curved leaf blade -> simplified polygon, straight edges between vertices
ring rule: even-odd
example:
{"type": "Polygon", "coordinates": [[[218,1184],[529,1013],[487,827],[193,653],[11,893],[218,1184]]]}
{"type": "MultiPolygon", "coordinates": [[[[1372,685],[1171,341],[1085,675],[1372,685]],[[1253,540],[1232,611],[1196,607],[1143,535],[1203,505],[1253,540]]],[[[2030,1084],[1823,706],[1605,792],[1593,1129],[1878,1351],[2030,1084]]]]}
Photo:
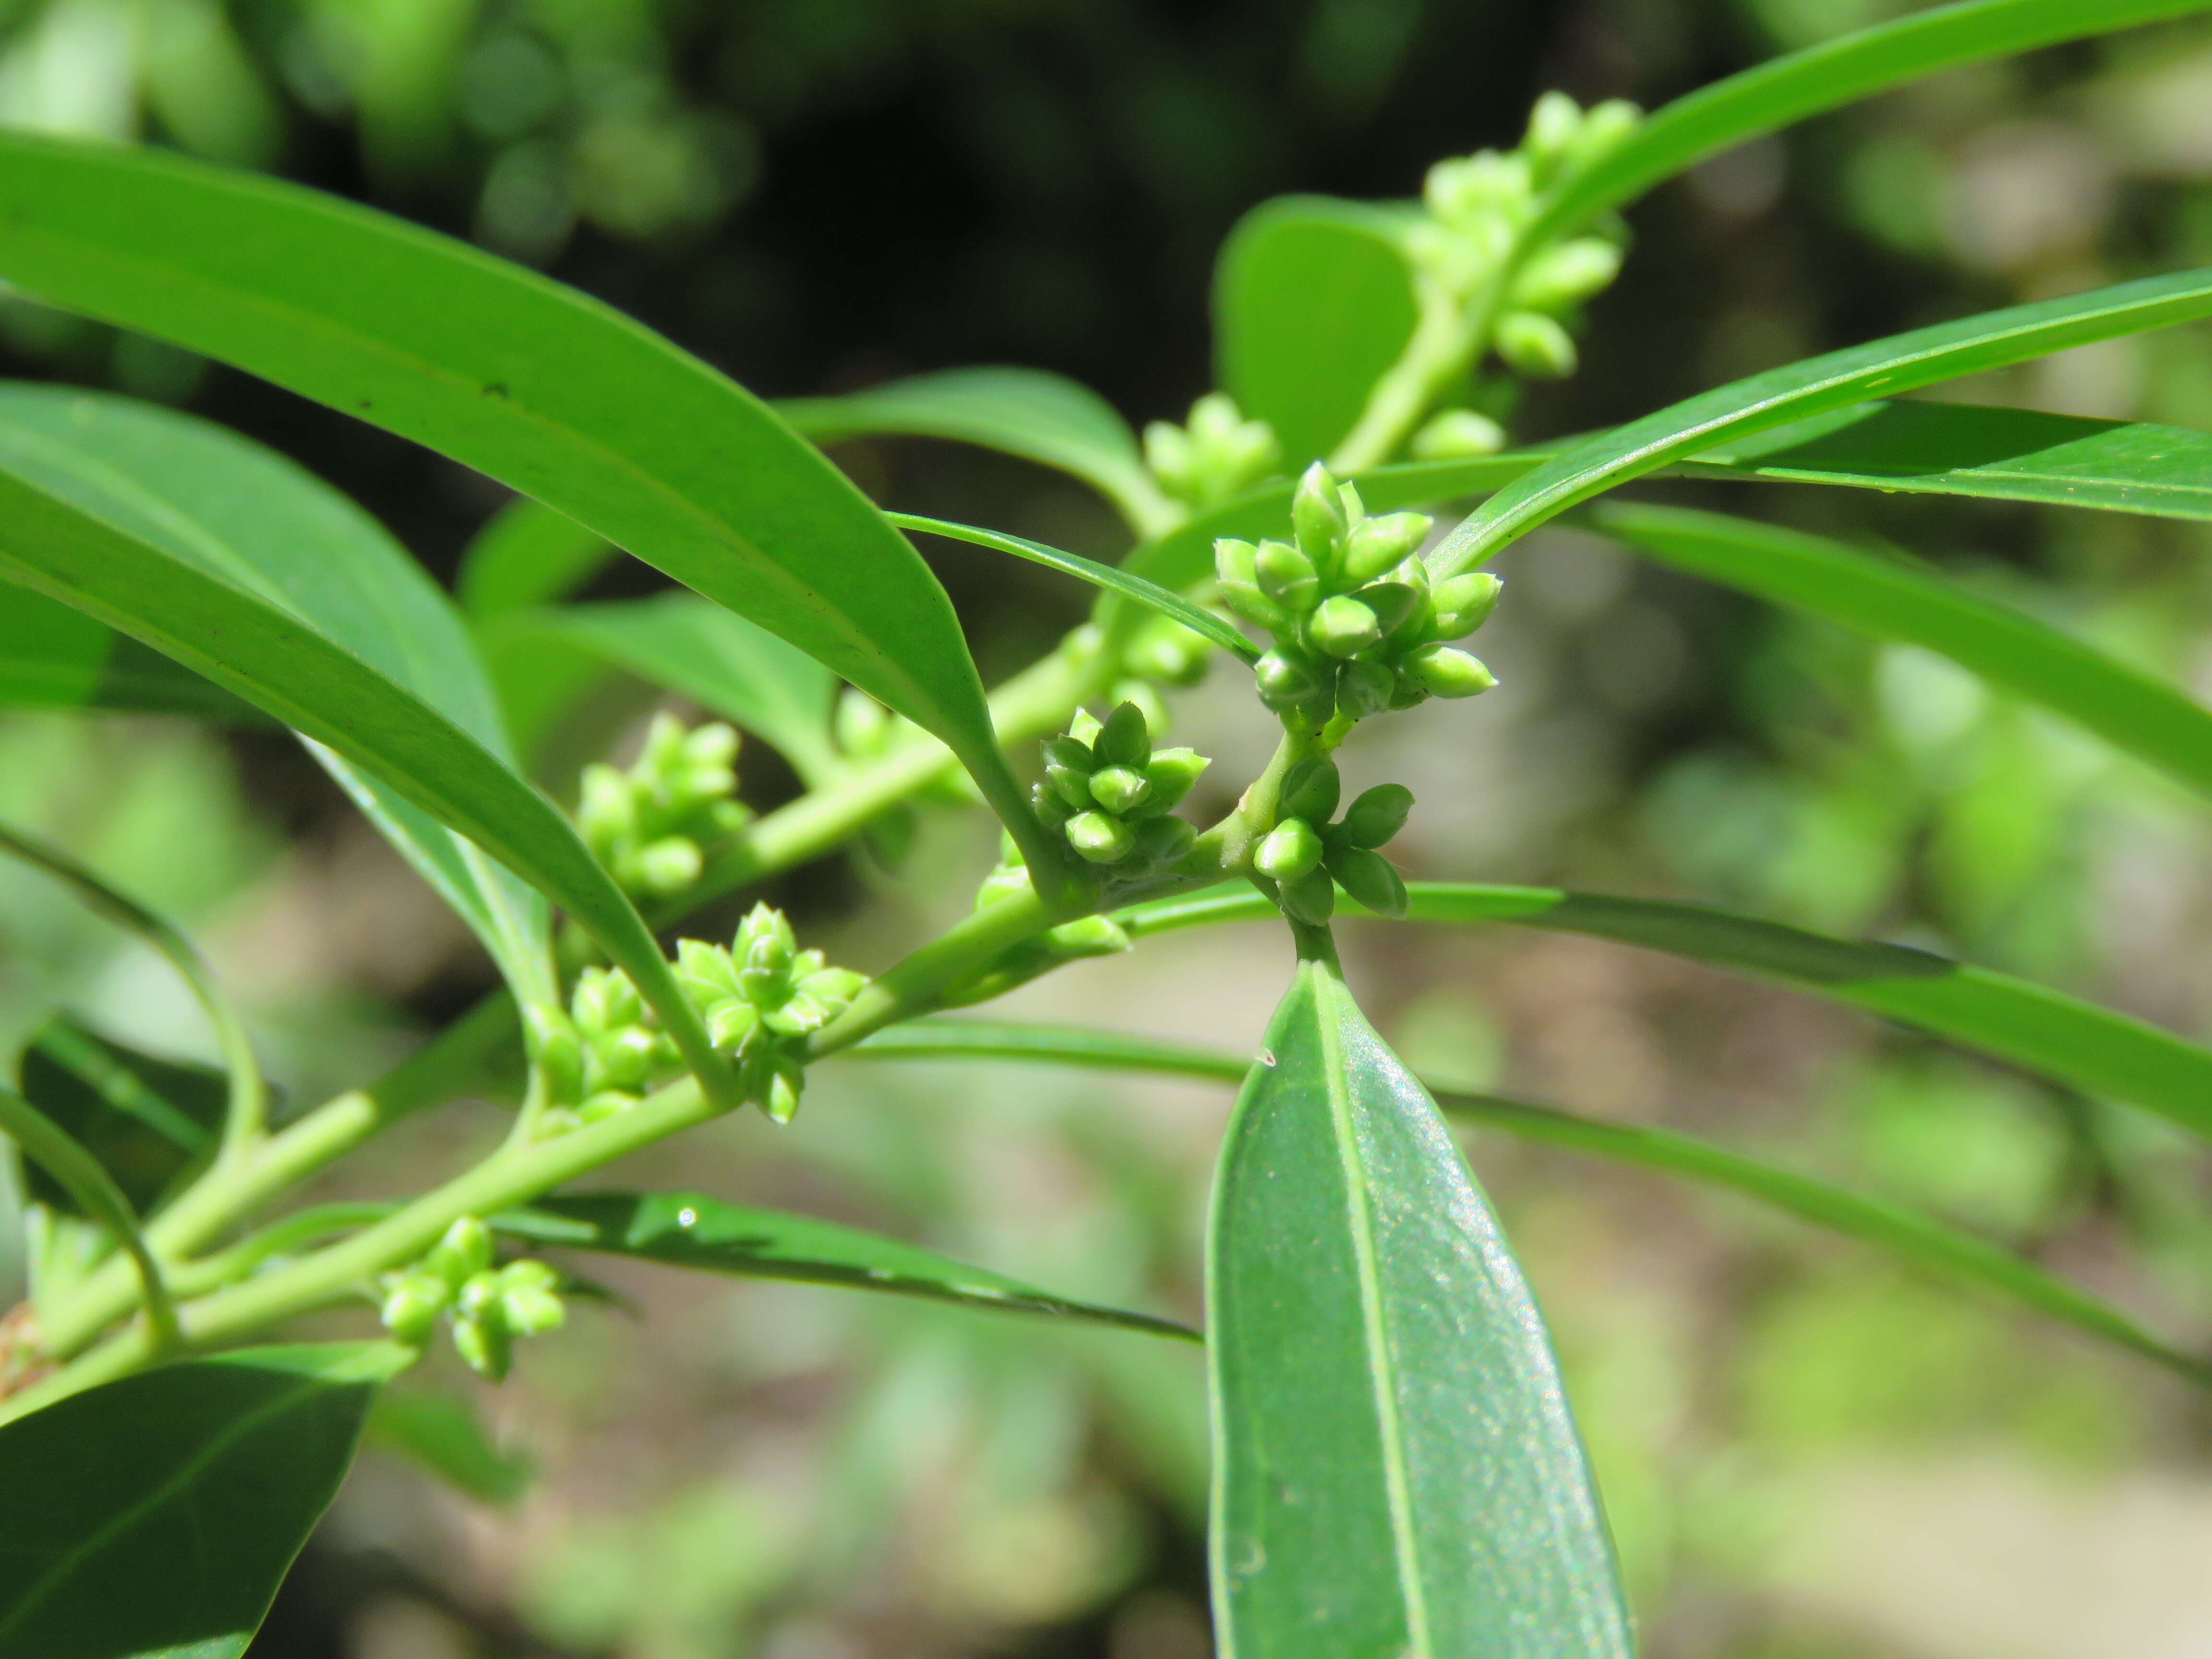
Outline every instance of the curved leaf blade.
{"type": "Polygon", "coordinates": [[[548,605],[564,599],[586,583],[620,553],[600,535],[556,511],[524,495],[507,503],[481,529],[463,550],[456,580],[456,593],[463,610],[478,621],[513,610],[548,605]]]}
{"type": "Polygon", "coordinates": [[[1589,516],[1597,528],[1668,565],[1881,639],[1908,642],[1938,653],[2014,696],[2049,708],[2202,793],[2212,793],[2212,714],[2176,688],[2132,668],[2031,617],[1978,597],[1937,576],[1821,538],[1718,514],[1618,502],[1600,503],[1589,516]]]}
{"type": "Polygon", "coordinates": [[[337,1491],[380,1385],[411,1358],[394,1344],[351,1344],[255,1349],[159,1368],[85,1391],[0,1427],[0,1488],[17,1497],[0,1510],[0,1650],[49,1659],[240,1659],[297,1552],[337,1491]]]}
{"type": "Polygon", "coordinates": [[[267,724],[259,712],[155,653],[42,595],[9,584],[0,587],[0,708],[90,708],[125,712],[184,714],[233,724],[267,724]]]}
{"type": "Polygon", "coordinates": [[[1207,1345],[1217,1455],[1210,1545],[1218,1640],[1224,1656],[1302,1653],[1626,1659],[1633,1650],[1607,1534],[1538,1310],[1488,1208],[1431,1101],[1375,1035],[1331,970],[1302,963],[1239,1098],[1222,1148],[1207,1237],[1207,1345]]]}
{"type": "Polygon", "coordinates": [[[1044,859],[1049,849],[994,739],[981,687],[948,598],[916,554],[823,456],[740,386],[610,307],[515,265],[402,222],[275,180],[218,171],[170,154],[0,134],[0,276],[55,305],[183,345],[433,448],[555,508],[707,596],[772,630],[945,740],[1004,818],[1044,859]]]}
{"type": "Polygon", "coordinates": [[[792,1212],[731,1204],[699,1193],[602,1193],[543,1198],[529,1208],[491,1218],[495,1229],[544,1243],[631,1256],[701,1271],[837,1285],[1108,1325],[1195,1340],[1199,1334],[1175,1322],[1069,1299],[883,1236],[792,1212]]]}
{"type": "Polygon", "coordinates": [[[1145,470],[1135,437],[1117,411],[1090,388],[1061,375],[1025,368],[986,366],[952,369],[907,378],[842,396],[780,400],[772,407],[799,432],[819,444],[874,435],[907,435],[963,441],[1061,471],[1090,484],[1115,504],[1140,535],[1172,522],[1177,513],[1145,470]]]}
{"type": "Polygon", "coordinates": [[[1790,364],[1694,397],[1587,441],[1500,489],[1458,526],[1429,556],[1439,572],[1468,569],[1535,526],[1596,494],[1699,453],[1762,431],[1864,401],[2095,342],[2212,316],[2212,269],[2154,277],[1942,324],[1790,364]]]}

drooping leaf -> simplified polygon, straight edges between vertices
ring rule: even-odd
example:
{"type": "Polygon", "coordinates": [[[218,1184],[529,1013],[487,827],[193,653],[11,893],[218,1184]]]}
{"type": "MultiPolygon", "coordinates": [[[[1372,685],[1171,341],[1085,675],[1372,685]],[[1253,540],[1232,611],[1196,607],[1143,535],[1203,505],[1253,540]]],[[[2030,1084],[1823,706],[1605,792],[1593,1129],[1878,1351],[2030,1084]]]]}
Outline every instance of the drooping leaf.
{"type": "Polygon", "coordinates": [[[1881,639],[1909,642],[1948,658],[1994,685],[2059,714],[2200,792],[2212,793],[2212,714],[2182,692],[2021,612],[1981,598],[1941,577],[1826,538],[1718,514],[1607,501],[1593,509],[1596,526],[1668,565],[1881,639]]]}
{"type": "Polygon", "coordinates": [[[1937,325],[1778,368],[1686,400],[1578,444],[1498,490],[1455,530],[1429,556],[1439,574],[1472,568],[1516,538],[1584,499],[1680,460],[1773,428],[1866,401],[2089,343],[2212,316],[2212,269],[2149,278],[1937,325]]]}
{"type": "MultiPolygon", "coordinates": [[[[20,1060],[20,1087],[30,1103],[82,1145],[108,1172],[136,1214],[149,1215],[181,1176],[211,1156],[222,1133],[228,1090],[224,1076],[210,1068],[159,1059],[100,1036],[67,1015],[58,1015],[36,1033],[20,1060]]],[[[31,1196],[53,1207],[74,1211],[76,1204],[51,1178],[34,1170],[28,1182],[31,1196]]]]}
{"type": "Polygon", "coordinates": [[[1275,429],[1287,471],[1294,477],[1309,460],[1325,457],[1358,420],[1375,381],[1398,359],[1415,326],[1417,304],[1401,239],[1406,212],[1380,204],[1299,195],[1261,204],[1242,218],[1223,246],[1215,271],[1213,298],[1217,375],[1246,416],[1267,420],[1275,429]]]}
{"type": "Polygon", "coordinates": [[[1026,538],[992,530],[902,513],[885,514],[902,529],[942,536],[1005,552],[1067,574],[1145,605],[1249,662],[1257,660],[1260,652],[1233,624],[1164,587],[1121,568],[1111,567],[1026,538]]]}
{"type": "MultiPolygon", "coordinates": [[[[195,569],[283,610],[430,706],[502,762],[508,753],[498,709],[465,627],[428,576],[371,517],[292,463],[207,422],[125,398],[57,386],[0,386],[0,466],[195,569]]],[[[550,926],[542,898],[383,782],[310,745],[368,814],[480,937],[504,971],[525,988],[538,985],[549,972],[550,926]]]]}
{"type": "Polygon", "coordinates": [[[541,1243],[623,1255],[702,1271],[834,1285],[1112,1325],[1193,1340],[1197,1334],[1171,1321],[1069,1299],[882,1236],[791,1212],[730,1204],[698,1193],[609,1193],[549,1197],[524,1210],[491,1218],[495,1229],[541,1243]]]}
{"type": "Polygon", "coordinates": [[[1133,528],[1145,534],[1173,520],[1174,511],[1143,466],[1136,441],[1121,415],[1091,389],[1059,374],[1024,368],[991,366],[952,369],[903,379],[843,396],[781,400],[773,407],[799,431],[820,444],[871,435],[910,435],[951,440],[988,447],[1064,471],[1089,483],[1116,505],[1133,528]]]}
{"type": "Polygon", "coordinates": [[[453,1395],[424,1388],[389,1388],[380,1394],[367,1421],[368,1443],[404,1454],[460,1492],[489,1504],[511,1504],[522,1498],[535,1475],[534,1463],[527,1455],[500,1449],[471,1405],[453,1395]]]}
{"type": "Polygon", "coordinates": [[[240,1659],[295,1557],[338,1487],[379,1386],[410,1357],[394,1344],[353,1344],[252,1349],[160,1368],[95,1388],[0,1426],[0,1652],[43,1659],[240,1659]]]}
{"type": "Polygon", "coordinates": [[[569,597],[618,554],[604,538],[563,514],[524,495],[501,507],[463,550],[455,587],[463,609],[473,618],[483,619],[513,610],[545,605],[569,597]]]}
{"type": "Polygon", "coordinates": [[[1608,1536],[1540,1315],[1494,1218],[1431,1099],[1373,1032],[1330,969],[1304,963],[1270,1026],[1224,1137],[1207,1243],[1207,1344],[1217,1454],[1210,1544],[1218,1644],[1224,1655],[1352,1654],[1624,1659],[1633,1650],[1608,1536]]]}
{"type": "MultiPolygon", "coordinates": [[[[2212,1134],[2212,1052],[2156,1027],[2033,983],[1911,947],[1847,941],[1700,905],[1570,892],[1559,889],[1409,882],[1409,921],[1454,923],[1503,922],[1613,939],[1774,981],[1887,1018],[2084,1091],[2148,1109],[2200,1134],[2212,1134]]],[[[1183,927],[1277,915],[1262,896],[1226,884],[1185,897],[1159,901],[1115,913],[1132,937],[1183,927]]]]}
{"type": "Polygon", "coordinates": [[[509,611],[485,625],[487,648],[497,661],[503,659],[574,660],[576,656],[625,671],[692,700],[778,748],[811,784],[832,777],[841,764],[829,737],[836,682],[825,667],[779,637],[690,592],[677,592],[642,599],[509,611]]]}
{"type": "MultiPolygon", "coordinates": [[[[1433,1090],[1437,1104],[1448,1116],[1739,1193],[1802,1220],[1857,1240],[1913,1265],[2017,1304],[2151,1360],[2202,1386],[2212,1386],[2212,1364],[2159,1340],[2126,1314],[2016,1255],[1910,1208],[1838,1187],[1689,1135],[1648,1125],[1612,1123],[1553,1108],[1489,1096],[1433,1090]]],[[[856,1057],[887,1060],[986,1058],[1242,1082],[1252,1063],[1240,1055],[1091,1029],[957,1019],[926,1019],[878,1032],[847,1052],[856,1057]]]]}
{"type": "Polygon", "coordinates": [[[995,743],[977,675],[947,596],[912,549],[823,455],[740,386],[614,310],[527,270],[391,217],[274,180],[213,169],[161,151],[93,145],[15,132],[0,137],[0,276],[54,305],[181,344],[434,449],[555,508],[707,596],[767,627],[945,741],[1036,860],[1056,860],[995,743]]]}

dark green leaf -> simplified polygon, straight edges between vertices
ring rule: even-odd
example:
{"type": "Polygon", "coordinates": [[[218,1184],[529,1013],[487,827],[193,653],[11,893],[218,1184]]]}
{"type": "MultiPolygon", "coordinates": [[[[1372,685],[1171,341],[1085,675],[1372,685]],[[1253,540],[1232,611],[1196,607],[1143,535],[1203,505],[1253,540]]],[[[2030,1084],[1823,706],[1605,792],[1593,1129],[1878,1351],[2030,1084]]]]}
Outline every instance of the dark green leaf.
{"type": "Polygon", "coordinates": [[[480,619],[513,610],[547,605],[568,597],[619,553],[602,537],[565,515],[526,497],[518,497],[495,514],[464,550],[455,586],[462,606],[471,617],[480,619]]]}
{"type": "Polygon", "coordinates": [[[2212,270],[2202,270],[2154,277],[1956,320],[1792,363],[1704,393],[1577,445],[1498,491],[1429,556],[1440,574],[1480,564],[1504,544],[1577,502],[1663,466],[1772,428],[1865,401],[2101,340],[2161,328],[2212,315],[2212,270]]]}
{"type": "Polygon", "coordinates": [[[1302,963],[1240,1096],[1222,1148],[1207,1241],[1207,1340],[1218,1457],[1210,1552],[1221,1650],[1230,1654],[1484,1655],[1503,1659],[1626,1659],[1632,1645],[1605,1524],[1538,1310],[1492,1216],[1431,1101],[1376,1036],[1329,969],[1302,963]]]}
{"type": "Polygon", "coordinates": [[[785,1212],[729,1204],[697,1193],[609,1194],[548,1197],[526,1210],[492,1218],[495,1229],[538,1242],[619,1254],[709,1272],[819,1283],[954,1302],[970,1306],[1047,1315],[1193,1339],[1197,1334],[1171,1321],[1064,1298],[911,1245],[860,1230],[785,1212]]]}
{"type": "Polygon", "coordinates": [[[1607,501],[1592,513],[1596,526],[1669,565],[1880,638],[1909,642],[1948,658],[1995,685],[2065,716],[2200,792],[2212,793],[2212,715],[2180,691],[2023,614],[1975,595],[1938,576],[1820,538],[1712,514],[1607,501]]]}
{"type": "Polygon", "coordinates": [[[774,406],[796,429],[820,444],[862,436],[895,434],[940,438],[975,444],[1058,469],[1088,483],[1115,504],[1141,534],[1171,520],[1176,514],[1144,468],[1134,437],[1117,411],[1090,389],[1060,375],[1024,368],[982,367],[954,369],[905,379],[840,397],[783,400],[774,406]]]}
{"type": "Polygon", "coordinates": [[[535,1467],[529,1456],[499,1449],[477,1415],[465,1401],[448,1395],[416,1388],[386,1389],[378,1396],[367,1424],[369,1443],[404,1453],[461,1492],[488,1503],[507,1505],[521,1498],[535,1475],[535,1467]]]}
{"type": "MultiPolygon", "coordinates": [[[[228,1095],[224,1074],[210,1068],[163,1060],[98,1036],[64,1014],[42,1026],[21,1058],[21,1091],[37,1109],[82,1146],[107,1170],[137,1215],[149,1214],[182,1176],[212,1154],[222,1131],[228,1095]]],[[[30,1173],[30,1195],[52,1206],[73,1210],[76,1206],[52,1179],[34,1169],[30,1173]]]]}
{"type": "Polygon", "coordinates": [[[217,171],[165,153],[8,133],[0,138],[0,276],[57,306],[176,343],[428,446],[555,508],[714,599],[767,627],[945,740],[1044,868],[1054,856],[996,744],[977,675],[949,600],[922,561],[830,462],[747,392],[628,318],[538,275],[404,222],[274,180],[217,171]]]}
{"type": "Polygon", "coordinates": [[[0,1488],[11,1497],[0,1509],[0,1652],[34,1659],[240,1659],[287,1570],[338,1486],[378,1388],[410,1357],[393,1344],[257,1348],[146,1371],[77,1395],[0,1427],[0,1488]]]}
{"type": "Polygon", "coordinates": [[[1358,421],[1374,384],[1401,355],[1415,326],[1417,302],[1401,240],[1405,212],[1373,204],[1303,196],[1271,200],[1248,213],[1231,232],[1218,258],[1213,296],[1218,378],[1247,416],[1272,424],[1292,477],[1309,461],[1326,456],[1358,421]]]}

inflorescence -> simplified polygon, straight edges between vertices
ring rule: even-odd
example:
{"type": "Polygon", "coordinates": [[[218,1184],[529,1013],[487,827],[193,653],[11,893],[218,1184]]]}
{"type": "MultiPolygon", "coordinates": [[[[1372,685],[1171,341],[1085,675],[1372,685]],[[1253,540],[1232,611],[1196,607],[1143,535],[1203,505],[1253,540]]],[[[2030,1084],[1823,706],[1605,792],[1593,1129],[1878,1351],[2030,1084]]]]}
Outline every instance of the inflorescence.
{"type": "Polygon", "coordinates": [[[1395,869],[1376,850],[1397,836],[1414,801],[1410,791],[1397,783],[1377,786],[1363,792],[1333,824],[1342,787],[1336,764],[1326,756],[1309,756],[1291,765],[1279,789],[1276,823],[1255,848],[1254,863],[1260,872],[1277,885],[1282,909],[1294,920],[1316,925],[1326,922],[1333,911],[1337,884],[1365,908],[1395,919],[1406,914],[1407,892],[1395,869]]]}
{"type": "Polygon", "coordinates": [[[456,1349],[470,1368],[496,1382],[509,1370],[514,1340],[556,1329],[565,1322],[566,1310],[559,1294],[560,1275],[544,1261],[526,1257],[496,1267],[490,1229],[478,1218],[464,1216],[452,1224],[441,1241],[416,1263],[385,1276],[381,1283],[381,1322],[397,1340],[419,1349],[428,1344],[441,1316],[449,1322],[456,1349]]]}
{"type": "Polygon", "coordinates": [[[751,815],[734,799],[738,733],[728,725],[709,723],[688,731],[674,716],[665,712],[654,716],[638,760],[626,772],[603,763],[588,765],[582,773],[576,821],[584,840],[627,893],[659,899],[680,892],[696,883],[703,866],[704,848],[745,825],[751,815]]]}
{"type": "Polygon", "coordinates": [[[1047,826],[1060,832],[1078,857],[1120,881],[1136,880],[1176,864],[1191,850],[1197,832],[1172,812],[1210,763],[1188,748],[1153,749],[1147,717],[1135,702],[1123,702],[1102,722],[1085,710],[1077,710],[1066,733],[1043,744],[1046,779],[1033,787],[1033,803],[1047,826]]]}

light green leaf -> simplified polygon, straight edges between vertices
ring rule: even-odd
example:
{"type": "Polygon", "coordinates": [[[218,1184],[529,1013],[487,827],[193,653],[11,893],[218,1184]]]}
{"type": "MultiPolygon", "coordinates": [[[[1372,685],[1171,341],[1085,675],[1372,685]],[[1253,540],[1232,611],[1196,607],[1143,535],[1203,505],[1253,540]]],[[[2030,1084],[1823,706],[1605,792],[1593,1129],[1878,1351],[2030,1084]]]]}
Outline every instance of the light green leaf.
{"type": "Polygon", "coordinates": [[[1217,375],[1245,416],[1273,425],[1289,473],[1295,477],[1308,461],[1327,455],[1358,420],[1373,385],[1395,363],[1414,330],[1417,311],[1411,274],[1401,246],[1407,210],[1374,204],[1298,195],[1267,202],[1249,211],[1233,228],[1218,258],[1213,291],[1217,375]]]}
{"type": "Polygon", "coordinates": [[[886,514],[887,518],[903,529],[941,536],[1006,552],[1067,574],[1146,605],[1250,663],[1256,660],[1261,652],[1234,625],[1171,591],[1123,568],[1108,566],[1045,544],[1003,532],[902,513],[886,514]]]}
{"type": "Polygon", "coordinates": [[[127,638],[41,595],[9,584],[0,587],[0,707],[60,708],[84,708],[130,712],[186,714],[235,724],[266,724],[265,717],[212,684],[127,638]]]}
{"type": "Polygon", "coordinates": [[[1933,7],[1765,64],[1701,88],[1656,111],[1627,142],[1567,183],[1546,205],[1528,240],[1537,244],[1607,208],[1619,206],[1711,155],[1880,91],[1949,69],[2206,10],[2209,0],[1971,0],[1966,3],[1933,7]]]}
{"type": "MultiPolygon", "coordinates": [[[[0,466],[194,569],[283,611],[430,706],[495,757],[508,758],[505,734],[489,685],[459,617],[420,568],[365,512],[288,460],[207,422],[118,397],[56,386],[0,386],[0,466]]],[[[389,787],[313,743],[310,749],[431,884],[467,921],[509,978],[527,993],[548,981],[550,924],[540,896],[389,787]]]]}
{"type": "Polygon", "coordinates": [[[841,1285],[1003,1310],[1040,1314],[1194,1340],[1198,1334],[1172,1321],[1066,1298],[883,1236],[790,1212],[731,1204],[697,1193],[598,1193],[542,1199],[530,1208],[491,1218],[495,1229],[537,1242],[633,1256],[702,1271],[841,1285]]]}
{"type": "Polygon", "coordinates": [[[0,1428],[0,1489],[13,1496],[0,1510],[0,1652],[43,1659],[240,1659],[295,1555],[337,1491],[378,1388],[410,1357],[394,1344],[259,1348],[159,1368],[76,1395],[0,1428]]]}
{"type": "Polygon", "coordinates": [[[571,660],[577,652],[682,695],[775,745],[811,785],[828,780],[842,768],[829,736],[836,681],[823,665],[775,635],[689,592],[675,592],[647,599],[507,611],[483,625],[488,652],[495,660],[571,660]]]}
{"type": "MultiPolygon", "coordinates": [[[[2212,1365],[2161,1342],[2119,1310],[2017,1255],[1915,1211],[1826,1183],[1689,1135],[1649,1126],[1610,1123],[1551,1108],[1492,1097],[1437,1091],[1434,1097],[1448,1116],[1737,1192],[1802,1220],[1850,1237],[1916,1266],[1996,1294],[2165,1366],[2201,1386],[2212,1385],[2212,1365]]],[[[1242,1082],[1251,1063],[1237,1055],[1095,1030],[946,1019],[915,1022],[872,1036],[848,1052],[859,1057],[893,1060],[991,1058],[1242,1082]]]]}
{"type": "Polygon", "coordinates": [[[1030,460],[1081,478],[1114,502],[1140,535],[1172,521],[1176,513],[1145,471],[1135,439],[1121,416],[1095,392],[1063,376],[1031,368],[993,366],[953,369],[904,379],[843,396],[781,400],[773,407],[799,432],[820,444],[871,435],[913,435],[967,442],[1030,460]]]}
{"type": "MultiPolygon", "coordinates": [[[[1456,923],[1498,921],[1613,939],[1778,981],[1895,1020],[2099,1096],[2123,1100],[2164,1115],[2201,1134],[2212,1135],[2212,1051],[2147,1024],[2017,978],[1909,947],[1846,941],[1698,905],[1569,892],[1559,889],[1409,882],[1409,921],[1456,923]]],[[[1129,908],[1115,917],[1133,936],[1221,921],[1274,919],[1279,915],[1261,895],[1226,884],[1194,895],[1129,908]]]]}
{"type": "Polygon", "coordinates": [[[2057,713],[2201,792],[2212,793],[2212,714],[2179,690],[2020,612],[1976,596],[1945,579],[1825,538],[1717,514],[1607,501],[1591,514],[1595,526],[1668,565],[1881,639],[1910,642],[1948,658],[1995,685],[2057,713]]]}
{"type": "Polygon", "coordinates": [[[547,605],[568,597],[589,580],[619,552],[602,537],[567,516],[525,496],[508,502],[469,543],[462,553],[456,585],[459,603],[471,617],[480,620],[513,610],[547,605]]]}
{"type": "Polygon", "coordinates": [[[541,276],[396,219],[271,179],[214,170],[167,153],[0,134],[0,276],[52,304],[183,345],[422,444],[528,495],[789,641],[948,744],[1042,869],[1059,859],[996,745],[979,680],[949,600],[919,556],[827,459],[744,389],[630,319],[541,276]]]}
{"type": "Polygon", "coordinates": [[[459,1491],[489,1504],[510,1504],[522,1498],[535,1475],[534,1463],[528,1456],[500,1449],[471,1405],[454,1395],[419,1388],[386,1389],[378,1397],[367,1422],[369,1444],[403,1453],[459,1491]]]}
{"type": "Polygon", "coordinates": [[[1431,1099],[1373,1032],[1330,969],[1306,963],[1275,1015],[1228,1127],[1216,1178],[1207,1245],[1207,1343],[1217,1456],[1209,1548],[1218,1650],[1229,1657],[1310,1653],[1536,1659],[1625,1659],[1633,1650],[1606,1527],[1539,1313],[1498,1226],[1431,1099]]]}
{"type": "Polygon", "coordinates": [[[1536,526],[1591,496],[1677,461],[1769,429],[1865,401],[2101,340],[2170,326],[2212,314],[2212,270],[2202,270],[2154,277],[1949,322],[1792,363],[1711,391],[1590,439],[1503,488],[1448,536],[1429,557],[1439,574],[1468,569],[1536,526]]]}

